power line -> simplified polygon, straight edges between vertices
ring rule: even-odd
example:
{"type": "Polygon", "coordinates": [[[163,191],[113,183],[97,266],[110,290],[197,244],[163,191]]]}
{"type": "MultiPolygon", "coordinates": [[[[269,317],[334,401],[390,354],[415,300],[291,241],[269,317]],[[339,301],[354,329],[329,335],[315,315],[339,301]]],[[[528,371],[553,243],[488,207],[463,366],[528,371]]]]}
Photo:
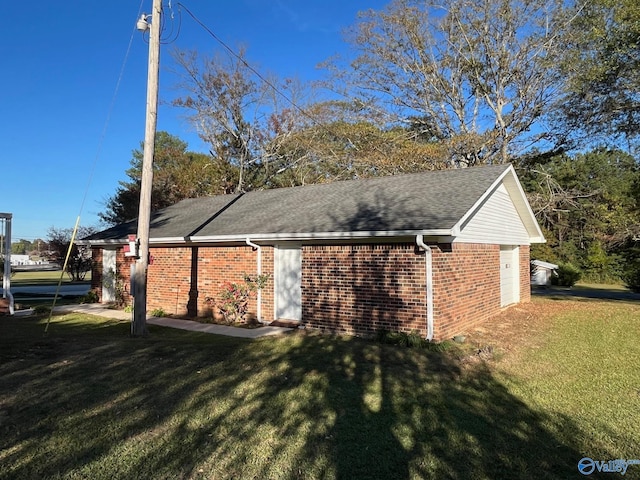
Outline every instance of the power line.
{"type": "Polygon", "coordinates": [[[292,99],[266,78],[256,69],[247,62],[243,57],[238,54],[220,38],[182,3],[177,3],[177,5],[185,10],[198,25],[202,28],[235,58],[243,64],[248,69],[252,72],[263,82],[284,99],[299,112],[310,120],[316,125],[322,127],[330,133],[337,136],[336,134],[328,129],[326,125],[318,121],[302,107],[296,104],[292,99]]]}
{"type": "MultiPolygon", "coordinates": [[[[178,8],[183,8],[193,20],[215,40],[233,57],[243,64],[249,70],[253,73],[263,82],[272,89],[301,114],[312,122],[312,124],[318,127],[331,136],[338,138],[344,137],[344,135],[338,133],[325,123],[320,121],[306,110],[298,104],[285,93],[265,77],[245,59],[237,53],[219,37],[202,21],[194,14],[182,3],[177,3],[178,8]]],[[[347,135],[346,139],[352,148],[359,150],[347,135]]],[[[402,134],[398,137],[404,137],[402,134]]]]}
{"type": "MultiPolygon", "coordinates": [[[[110,121],[111,115],[113,111],[119,90],[131,49],[134,36],[137,30],[134,25],[122,64],[113,94],[107,112],[107,114],[101,135],[99,139],[95,157],[92,165],[85,190],[82,199],[78,215],[79,218],[84,208],[84,206],[88,193],[94,177],[95,171],[102,149],[110,121]]],[[[144,0],[141,0],[137,17],[139,17],[142,10],[144,0]]]]}

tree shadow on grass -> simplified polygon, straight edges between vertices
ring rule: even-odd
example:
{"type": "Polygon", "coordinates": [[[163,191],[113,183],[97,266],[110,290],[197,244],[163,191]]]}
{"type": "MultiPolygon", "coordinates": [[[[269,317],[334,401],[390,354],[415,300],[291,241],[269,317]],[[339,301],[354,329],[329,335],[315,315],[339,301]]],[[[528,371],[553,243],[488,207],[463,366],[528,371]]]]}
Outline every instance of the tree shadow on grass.
{"type": "Polygon", "coordinates": [[[453,355],[405,349],[349,338],[299,334],[252,341],[155,328],[150,339],[126,339],[127,324],[99,323],[95,328],[57,322],[47,339],[14,332],[27,324],[13,320],[0,324],[3,342],[0,357],[0,465],[3,478],[485,478],[575,478],[584,446],[575,444],[579,427],[569,419],[535,411],[518,398],[483,364],[464,372],[453,355]]]}
{"type": "MultiPolygon", "coordinates": [[[[485,365],[480,365],[471,372],[462,372],[456,362],[446,355],[372,344],[353,339],[345,340],[317,338],[301,343],[299,349],[289,352],[293,364],[288,374],[294,384],[301,382],[309,374],[304,364],[324,365],[325,388],[316,390],[314,402],[302,407],[306,417],[311,418],[318,412],[332,412],[332,422],[324,422],[314,435],[309,436],[301,458],[313,458],[321,444],[328,454],[331,476],[338,478],[510,478],[567,478],[576,475],[578,460],[584,456],[572,440],[578,428],[569,418],[554,418],[535,411],[510,393],[485,365]]],[[[284,409],[277,414],[286,424],[288,416],[284,409]]]]}

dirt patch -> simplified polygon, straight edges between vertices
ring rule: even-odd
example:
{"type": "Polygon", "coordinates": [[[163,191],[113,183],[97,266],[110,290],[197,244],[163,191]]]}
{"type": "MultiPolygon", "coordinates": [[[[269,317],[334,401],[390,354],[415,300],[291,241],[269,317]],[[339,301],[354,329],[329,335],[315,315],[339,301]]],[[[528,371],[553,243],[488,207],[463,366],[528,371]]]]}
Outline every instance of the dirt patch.
{"type": "Polygon", "coordinates": [[[542,341],[542,334],[551,327],[552,318],[565,311],[587,308],[583,302],[571,301],[554,301],[550,299],[535,299],[530,303],[524,303],[507,308],[468,333],[465,340],[465,348],[468,354],[464,361],[472,363],[476,361],[499,360],[505,357],[512,358],[520,352],[523,347],[536,348],[542,341]]]}
{"type": "Polygon", "coordinates": [[[288,328],[297,329],[301,324],[301,322],[292,320],[285,320],[281,319],[279,320],[275,320],[268,324],[271,326],[274,326],[288,328]]]}

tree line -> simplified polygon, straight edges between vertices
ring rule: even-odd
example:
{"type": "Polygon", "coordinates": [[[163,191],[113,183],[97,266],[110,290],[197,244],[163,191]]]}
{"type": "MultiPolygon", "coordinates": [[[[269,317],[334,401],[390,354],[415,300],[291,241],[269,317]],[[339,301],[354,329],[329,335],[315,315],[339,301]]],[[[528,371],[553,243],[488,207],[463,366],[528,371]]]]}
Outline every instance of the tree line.
{"type": "MultiPolygon", "coordinates": [[[[549,243],[532,251],[543,260],[574,264],[591,281],[618,281],[639,271],[640,183],[637,155],[640,114],[640,7],[635,0],[446,0],[442,1],[394,0],[383,9],[362,11],[353,25],[345,31],[346,54],[320,63],[327,74],[322,82],[310,83],[261,74],[251,67],[247,49],[210,55],[199,52],[174,50],[171,55],[178,81],[173,106],[183,110],[210,150],[207,154],[189,151],[186,142],[166,132],[157,132],[152,209],[163,208],[184,198],[367,177],[510,162],[515,166],[549,243]]],[[[114,224],[137,217],[143,148],[133,151],[131,166],[100,217],[106,224],[114,224]]]]}

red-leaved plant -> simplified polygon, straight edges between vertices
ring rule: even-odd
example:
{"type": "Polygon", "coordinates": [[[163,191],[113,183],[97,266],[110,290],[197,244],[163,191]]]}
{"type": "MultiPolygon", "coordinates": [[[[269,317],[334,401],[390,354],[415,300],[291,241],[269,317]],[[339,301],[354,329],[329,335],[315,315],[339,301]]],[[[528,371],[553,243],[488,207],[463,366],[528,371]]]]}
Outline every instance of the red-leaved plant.
{"type": "Polygon", "coordinates": [[[246,323],[247,318],[249,300],[261,289],[266,285],[269,275],[266,274],[251,276],[245,273],[242,282],[222,282],[220,291],[216,297],[205,297],[206,303],[221,314],[227,324],[242,323],[246,323]]]}

